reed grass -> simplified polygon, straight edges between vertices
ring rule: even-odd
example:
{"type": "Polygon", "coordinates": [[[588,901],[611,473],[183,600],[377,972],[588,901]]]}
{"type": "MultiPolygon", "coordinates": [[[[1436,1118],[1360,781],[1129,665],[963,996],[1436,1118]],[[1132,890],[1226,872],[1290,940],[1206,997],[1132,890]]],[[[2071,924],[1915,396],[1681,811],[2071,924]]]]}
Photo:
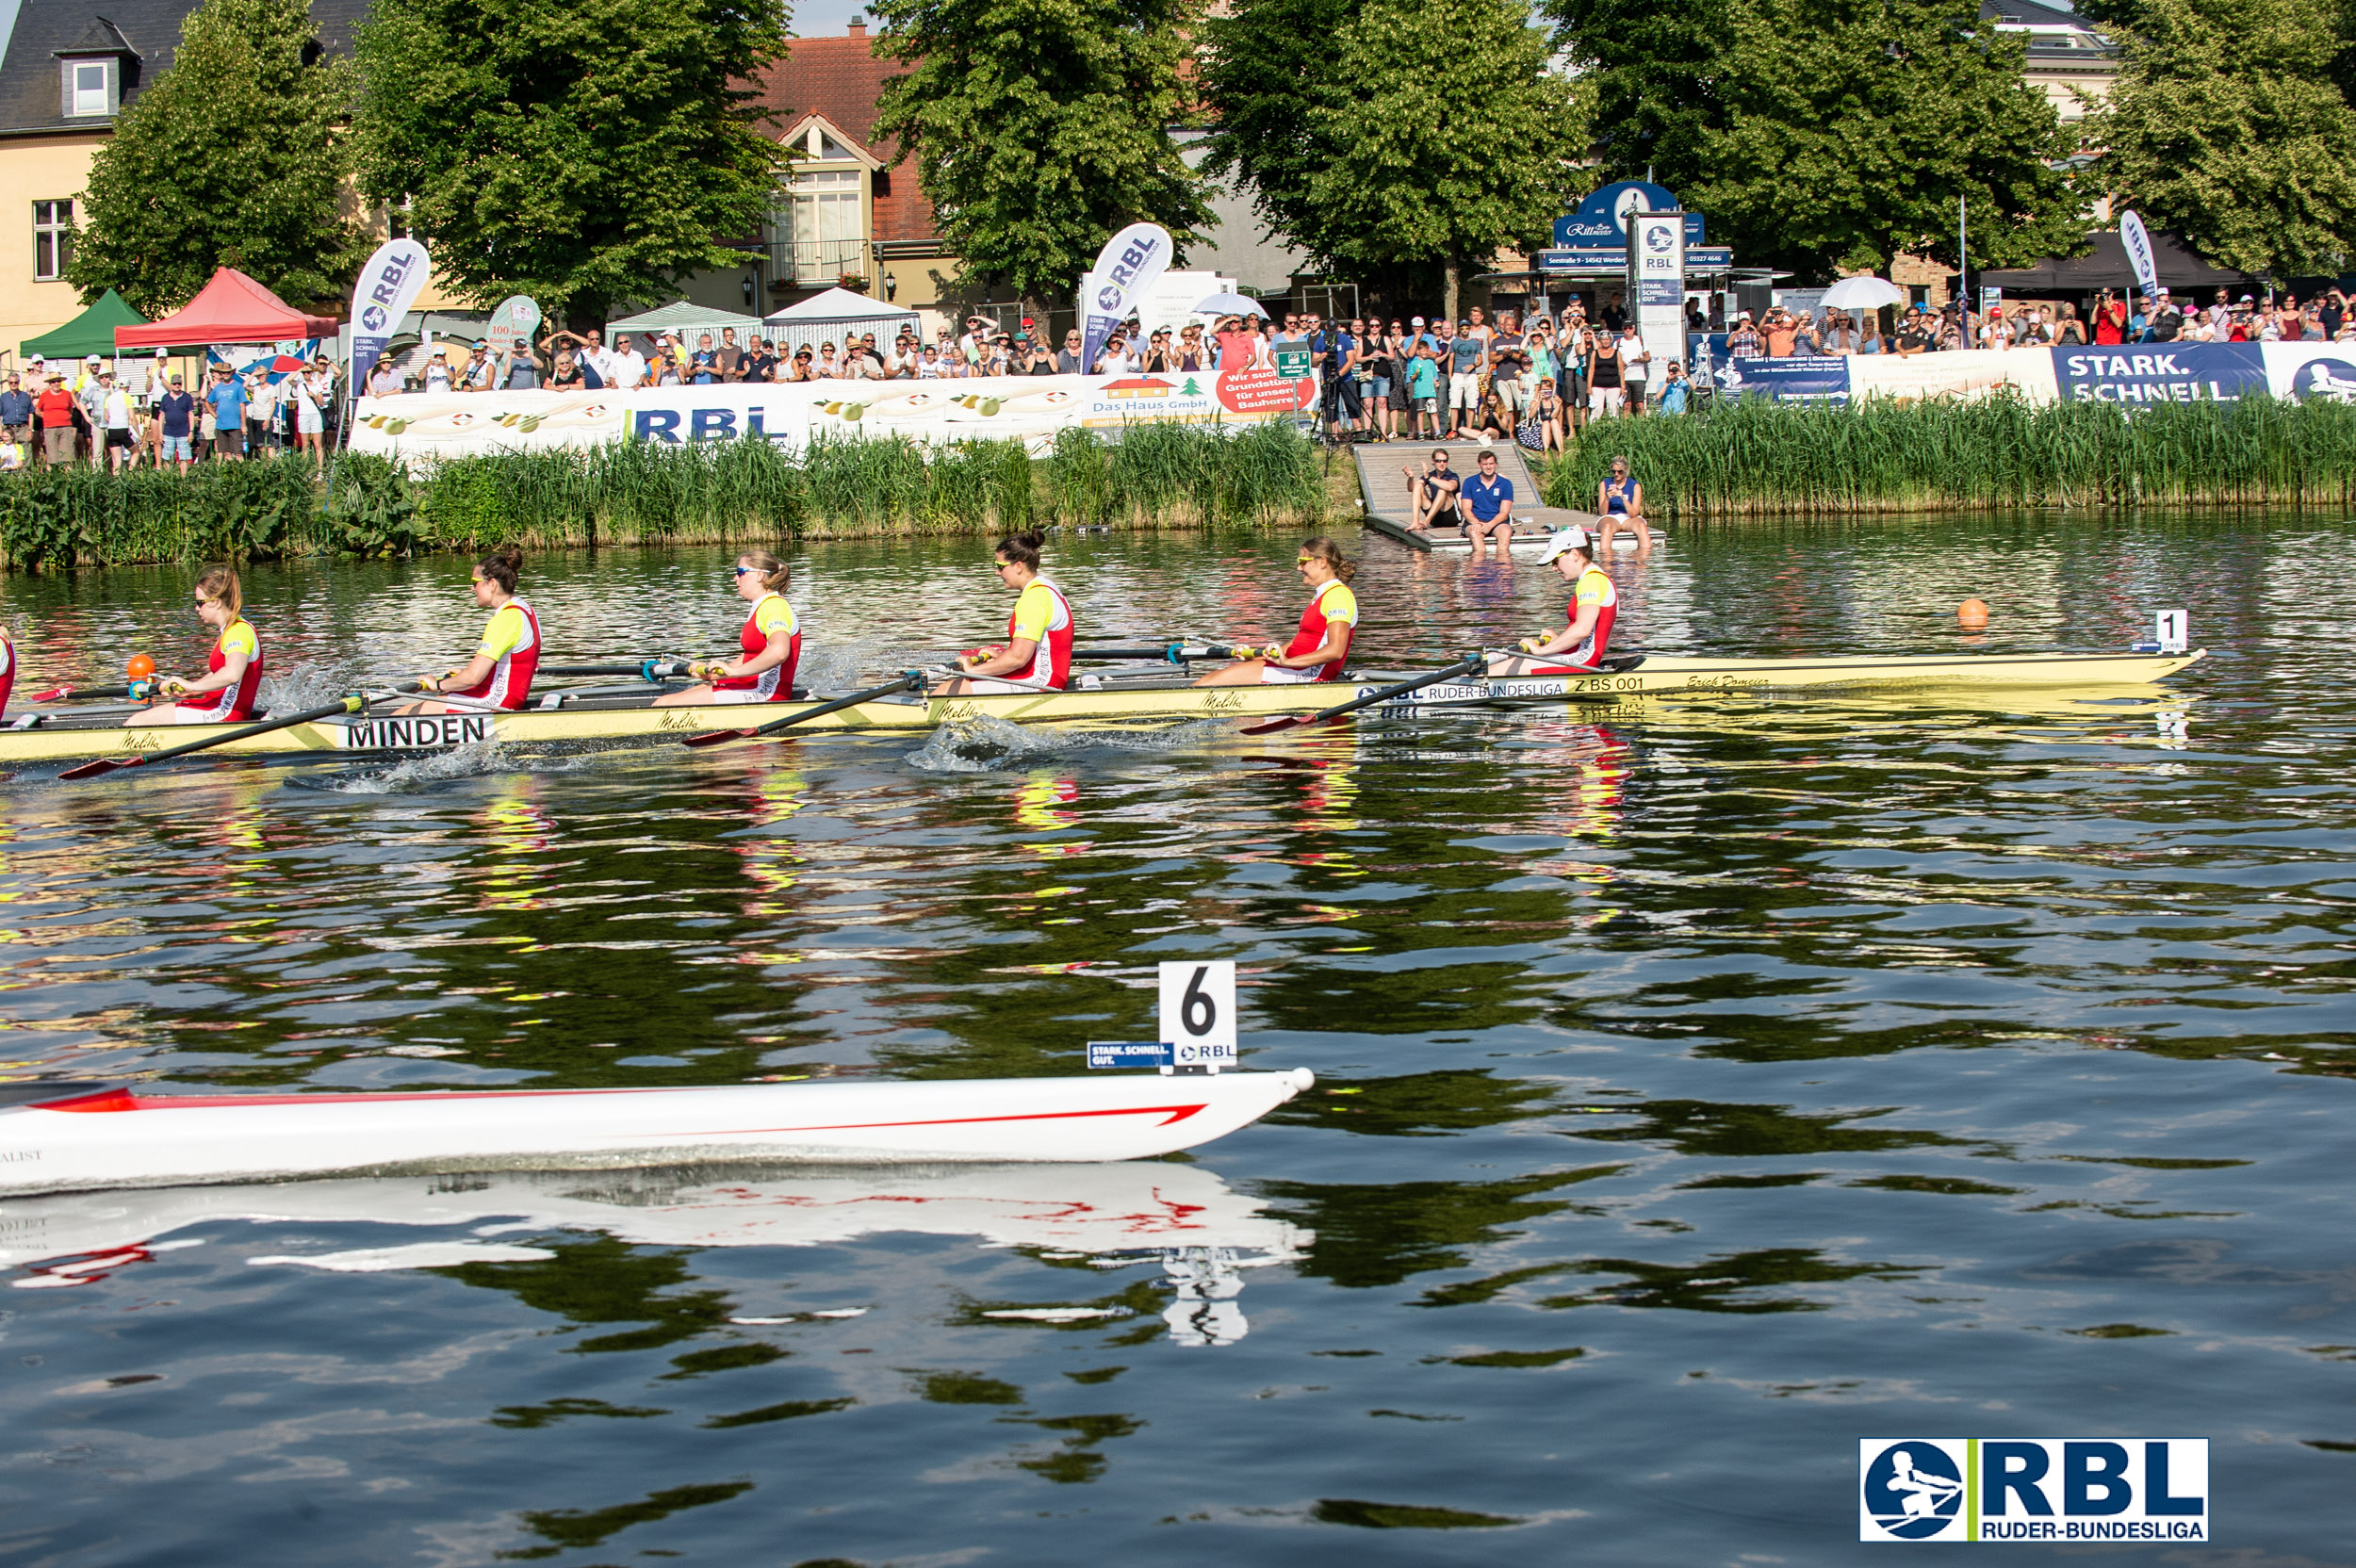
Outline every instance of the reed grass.
{"type": "Polygon", "coordinates": [[[1551,465],[1542,487],[1548,504],[1590,510],[1613,455],[1628,455],[1654,514],[1694,517],[2153,504],[2346,506],[2356,497],[2356,408],[2326,400],[2301,402],[2267,398],[2143,405],[2130,412],[2104,400],[2037,404],[2001,396],[1966,401],[1874,400],[1845,407],[1745,400],[1719,402],[1695,415],[1610,421],[1591,426],[1569,454],[1551,465]]]}
{"type": "Polygon", "coordinates": [[[187,476],[144,468],[118,474],[85,466],[0,474],[0,566],[6,569],[341,553],[402,554],[434,549],[476,550],[508,540],[534,549],[602,543],[735,543],[821,534],[1012,531],[1048,520],[1146,526],[1321,521],[1326,512],[1309,441],[1284,425],[1253,425],[1232,436],[1214,427],[1133,426],[1111,447],[1085,430],[1066,430],[1038,463],[1020,440],[971,440],[927,449],[906,438],[819,439],[795,458],[764,442],[621,443],[585,451],[507,453],[446,460],[415,476],[379,456],[339,453],[323,482],[306,459],[289,454],[195,467],[187,476]]]}

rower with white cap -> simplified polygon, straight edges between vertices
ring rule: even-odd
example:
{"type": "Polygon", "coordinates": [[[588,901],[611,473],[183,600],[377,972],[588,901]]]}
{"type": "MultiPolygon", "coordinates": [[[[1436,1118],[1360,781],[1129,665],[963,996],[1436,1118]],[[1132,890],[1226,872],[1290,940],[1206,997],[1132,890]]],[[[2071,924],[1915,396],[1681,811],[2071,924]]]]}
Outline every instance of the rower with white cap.
{"type": "Polygon", "coordinates": [[[1593,539],[1583,528],[1574,526],[1554,532],[1539,564],[1551,564],[1572,586],[1569,627],[1558,633],[1534,635],[1522,641],[1520,653],[1492,655],[1486,672],[1491,678],[1596,673],[1607,650],[1617,610],[1616,586],[1595,563],[1593,539]]]}

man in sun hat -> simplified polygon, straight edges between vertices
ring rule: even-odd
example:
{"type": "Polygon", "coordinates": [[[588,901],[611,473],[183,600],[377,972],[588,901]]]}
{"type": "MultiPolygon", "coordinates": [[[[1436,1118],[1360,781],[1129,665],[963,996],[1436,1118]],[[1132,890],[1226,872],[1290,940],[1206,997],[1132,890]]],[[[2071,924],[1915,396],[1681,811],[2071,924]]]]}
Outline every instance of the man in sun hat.
{"type": "Polygon", "coordinates": [[[1617,593],[1612,579],[1595,564],[1595,542],[1585,529],[1574,525],[1553,533],[1539,563],[1552,565],[1572,587],[1568,628],[1559,632],[1535,634],[1521,641],[1519,653],[1491,654],[1487,673],[1491,676],[1595,675],[1607,650],[1617,610],[1617,593]]]}

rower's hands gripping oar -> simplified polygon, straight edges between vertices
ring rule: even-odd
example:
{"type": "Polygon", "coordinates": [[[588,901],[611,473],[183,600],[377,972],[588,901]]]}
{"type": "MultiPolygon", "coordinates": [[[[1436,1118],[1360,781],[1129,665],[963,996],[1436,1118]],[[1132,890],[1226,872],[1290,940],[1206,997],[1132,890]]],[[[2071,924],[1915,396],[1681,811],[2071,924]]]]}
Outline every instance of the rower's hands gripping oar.
{"type": "MultiPolygon", "coordinates": [[[[64,771],[59,778],[76,780],[101,776],[118,770],[140,767],[213,748],[251,736],[281,730],[338,715],[363,711],[368,705],[368,697],[354,693],[333,704],[282,717],[252,724],[228,727],[216,733],[181,744],[154,752],[98,759],[64,771]]],[[[413,685],[403,689],[403,694],[418,692],[422,688],[413,685]]]]}
{"type": "Polygon", "coordinates": [[[1327,722],[1443,680],[1484,670],[1486,656],[1477,652],[1443,668],[1370,693],[1358,698],[1309,715],[1289,715],[1244,727],[1242,734],[1260,735],[1327,722]]]}
{"type": "Polygon", "coordinates": [[[804,709],[757,727],[723,729],[686,737],[683,744],[703,748],[741,739],[758,738],[776,733],[793,726],[905,691],[922,691],[926,681],[923,670],[907,670],[888,684],[804,709]]]}

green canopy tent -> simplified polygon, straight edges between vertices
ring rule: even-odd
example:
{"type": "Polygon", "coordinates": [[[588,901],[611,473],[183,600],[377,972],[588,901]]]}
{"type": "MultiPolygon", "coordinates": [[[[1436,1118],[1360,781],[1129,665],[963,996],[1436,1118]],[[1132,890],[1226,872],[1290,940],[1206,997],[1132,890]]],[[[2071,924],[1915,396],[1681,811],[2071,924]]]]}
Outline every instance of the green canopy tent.
{"type": "Polygon", "coordinates": [[[76,318],[44,335],[22,341],[19,354],[28,359],[36,354],[50,360],[75,360],[94,352],[112,360],[117,351],[113,329],[119,326],[146,324],[147,319],[127,303],[111,287],[76,318]]]}

